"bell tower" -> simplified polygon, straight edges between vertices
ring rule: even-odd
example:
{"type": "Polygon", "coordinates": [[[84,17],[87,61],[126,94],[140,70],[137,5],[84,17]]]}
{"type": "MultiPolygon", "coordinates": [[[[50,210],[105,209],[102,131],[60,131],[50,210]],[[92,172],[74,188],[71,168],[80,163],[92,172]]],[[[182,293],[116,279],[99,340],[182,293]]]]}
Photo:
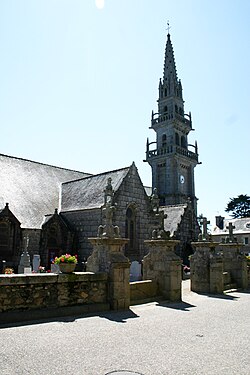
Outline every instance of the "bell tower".
{"type": "Polygon", "coordinates": [[[158,113],[152,112],[150,129],[153,129],[156,133],[156,141],[150,142],[147,139],[146,150],[146,160],[152,168],[152,188],[157,188],[157,192],[162,206],[169,205],[183,204],[191,200],[195,213],[197,213],[197,199],[195,196],[194,169],[198,162],[198,151],[197,142],[193,145],[188,144],[188,134],[192,129],[191,111],[187,115],[184,110],[184,104],[181,81],[177,76],[174,54],[169,32],[168,31],[165,54],[163,77],[159,82],[158,113]]]}

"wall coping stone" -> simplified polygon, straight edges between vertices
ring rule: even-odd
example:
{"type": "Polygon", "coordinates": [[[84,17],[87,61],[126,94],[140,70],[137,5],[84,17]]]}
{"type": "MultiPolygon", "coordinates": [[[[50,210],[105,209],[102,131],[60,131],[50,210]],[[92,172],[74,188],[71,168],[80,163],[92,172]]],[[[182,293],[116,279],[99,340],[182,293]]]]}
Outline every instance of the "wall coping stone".
{"type": "Polygon", "coordinates": [[[86,272],[74,272],[70,274],[56,274],[52,273],[30,274],[18,274],[4,275],[4,274],[0,276],[0,286],[17,285],[43,284],[60,283],[77,282],[92,281],[107,281],[108,277],[107,273],[103,272],[98,273],[86,272]]]}

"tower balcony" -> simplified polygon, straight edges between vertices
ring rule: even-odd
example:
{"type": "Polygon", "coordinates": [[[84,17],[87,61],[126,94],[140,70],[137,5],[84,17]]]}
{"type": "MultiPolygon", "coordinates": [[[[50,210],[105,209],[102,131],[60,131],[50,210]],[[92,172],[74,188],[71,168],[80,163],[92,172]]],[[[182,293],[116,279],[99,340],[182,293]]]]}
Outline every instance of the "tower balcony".
{"type": "Polygon", "coordinates": [[[149,150],[149,146],[147,149],[146,154],[146,161],[148,161],[152,158],[154,158],[158,156],[162,156],[168,154],[177,154],[185,157],[194,161],[198,163],[198,157],[197,148],[195,153],[186,148],[184,148],[178,145],[167,145],[169,146],[158,148],[160,149],[149,150]]]}
{"type": "Polygon", "coordinates": [[[166,114],[153,113],[152,111],[151,126],[152,127],[156,126],[154,125],[160,124],[169,120],[173,120],[175,119],[179,121],[185,125],[190,129],[188,130],[192,130],[192,123],[191,116],[190,114],[180,115],[180,114],[175,112],[173,113],[164,113],[166,114]]]}

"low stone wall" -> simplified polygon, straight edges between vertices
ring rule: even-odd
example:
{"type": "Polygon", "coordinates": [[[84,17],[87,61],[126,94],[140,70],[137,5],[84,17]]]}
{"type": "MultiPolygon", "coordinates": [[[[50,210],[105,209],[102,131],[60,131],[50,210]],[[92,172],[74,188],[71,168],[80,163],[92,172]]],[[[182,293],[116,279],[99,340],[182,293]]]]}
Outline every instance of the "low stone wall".
{"type": "MultiPolygon", "coordinates": [[[[108,291],[107,279],[108,277],[106,273],[99,273],[95,274],[90,272],[82,273],[83,272],[77,272],[70,274],[40,274],[0,275],[0,322],[6,313],[28,311],[32,311],[40,309],[48,312],[51,309],[57,310],[60,316],[59,309],[75,306],[91,306],[91,309],[85,309],[85,311],[97,311],[109,308],[108,299],[108,291]]],[[[43,314],[46,318],[46,312],[43,314]]]]}
{"type": "Polygon", "coordinates": [[[145,303],[149,302],[156,301],[158,297],[158,287],[156,282],[152,280],[143,280],[145,281],[140,281],[130,282],[130,295],[131,305],[136,304],[145,303]]]}

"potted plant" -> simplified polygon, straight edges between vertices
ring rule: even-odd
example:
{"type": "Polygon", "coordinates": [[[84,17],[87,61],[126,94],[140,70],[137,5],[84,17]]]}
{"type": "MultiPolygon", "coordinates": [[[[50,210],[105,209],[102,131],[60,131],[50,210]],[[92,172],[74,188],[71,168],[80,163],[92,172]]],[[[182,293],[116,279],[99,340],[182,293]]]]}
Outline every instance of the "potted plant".
{"type": "Polygon", "coordinates": [[[75,269],[77,262],[77,255],[72,255],[67,253],[55,258],[53,263],[58,264],[59,266],[59,268],[62,273],[72,273],[75,269]]]}

